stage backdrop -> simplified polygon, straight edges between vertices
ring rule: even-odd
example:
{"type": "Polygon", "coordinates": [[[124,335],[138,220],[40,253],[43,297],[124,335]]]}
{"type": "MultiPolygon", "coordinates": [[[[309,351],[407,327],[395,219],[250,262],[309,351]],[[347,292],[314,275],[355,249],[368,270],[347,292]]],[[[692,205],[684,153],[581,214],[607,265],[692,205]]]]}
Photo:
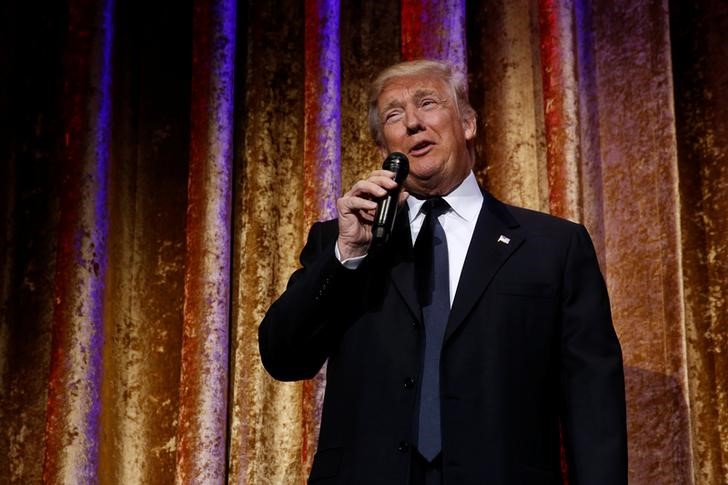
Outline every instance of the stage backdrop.
{"type": "Polygon", "coordinates": [[[380,68],[398,60],[425,57],[447,59],[469,76],[471,98],[478,113],[477,178],[499,198],[585,223],[593,237],[610,292],[615,323],[624,351],[628,403],[630,477],[633,484],[719,484],[728,482],[728,164],[728,4],[720,0],[407,0],[397,1],[71,0],[41,7],[32,2],[5,1],[0,8],[0,212],[2,219],[0,245],[0,480],[4,483],[194,483],[303,484],[313,456],[325,377],[302,383],[275,383],[260,366],[256,328],[269,305],[283,290],[312,221],[334,217],[335,198],[381,162],[368,136],[365,119],[367,83],[380,68]]]}

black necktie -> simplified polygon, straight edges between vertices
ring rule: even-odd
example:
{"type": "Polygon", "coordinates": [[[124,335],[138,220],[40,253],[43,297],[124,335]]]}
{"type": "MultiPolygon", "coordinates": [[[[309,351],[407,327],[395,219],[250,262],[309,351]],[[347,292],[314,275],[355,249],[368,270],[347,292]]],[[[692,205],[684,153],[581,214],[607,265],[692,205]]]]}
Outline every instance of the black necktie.
{"type": "Polygon", "coordinates": [[[445,212],[450,206],[442,199],[438,197],[426,201],[422,210],[426,215],[415,245],[415,269],[418,298],[421,306],[424,326],[424,353],[421,383],[417,446],[420,453],[427,461],[432,461],[439,453],[441,449],[440,406],[439,381],[440,377],[439,367],[441,350],[450,309],[449,271],[447,241],[444,231],[438,220],[438,216],[445,212]]]}

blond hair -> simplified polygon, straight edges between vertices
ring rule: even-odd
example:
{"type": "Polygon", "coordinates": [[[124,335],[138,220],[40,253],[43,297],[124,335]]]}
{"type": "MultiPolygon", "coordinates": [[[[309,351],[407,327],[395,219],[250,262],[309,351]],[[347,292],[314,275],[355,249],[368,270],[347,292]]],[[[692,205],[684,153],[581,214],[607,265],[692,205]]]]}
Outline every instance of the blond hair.
{"type": "Polygon", "coordinates": [[[422,59],[395,64],[383,70],[370,85],[368,103],[368,122],[371,135],[376,145],[380,147],[384,145],[382,130],[382,123],[379,115],[377,103],[385,84],[390,80],[394,78],[424,75],[430,75],[442,80],[450,87],[451,95],[455,100],[457,109],[461,119],[464,120],[477,117],[475,111],[470,104],[467,95],[467,80],[464,74],[455,70],[448,64],[444,62],[433,60],[422,59]]]}

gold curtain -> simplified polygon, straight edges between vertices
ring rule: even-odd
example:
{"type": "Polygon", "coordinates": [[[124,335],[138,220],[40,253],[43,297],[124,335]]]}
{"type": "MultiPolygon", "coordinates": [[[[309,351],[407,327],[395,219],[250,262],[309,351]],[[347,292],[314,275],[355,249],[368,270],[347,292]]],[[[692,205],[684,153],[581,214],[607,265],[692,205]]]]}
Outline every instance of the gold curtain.
{"type": "Polygon", "coordinates": [[[68,0],[43,11],[15,0],[0,6],[0,210],[3,233],[0,250],[0,483],[304,483],[314,452],[324,376],[304,383],[276,383],[262,370],[257,349],[257,327],[269,304],[284,290],[312,221],[333,217],[335,198],[381,162],[369,139],[365,113],[367,82],[378,70],[401,59],[425,56],[447,59],[469,75],[471,99],[479,115],[476,175],[500,199],[583,222],[592,234],[611,297],[614,321],[624,351],[628,405],[630,484],[728,483],[728,173],[728,57],[723,34],[728,28],[728,5],[718,0],[683,2],[664,0],[521,0],[251,1],[213,0],[159,1],[68,0]]]}

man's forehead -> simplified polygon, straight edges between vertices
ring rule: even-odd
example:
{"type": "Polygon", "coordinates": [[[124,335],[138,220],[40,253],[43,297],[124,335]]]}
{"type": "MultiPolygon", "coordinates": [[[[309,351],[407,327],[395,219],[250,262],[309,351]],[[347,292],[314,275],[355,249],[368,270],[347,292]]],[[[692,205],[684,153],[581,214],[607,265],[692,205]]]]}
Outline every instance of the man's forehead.
{"type": "Polygon", "coordinates": [[[393,103],[400,99],[414,98],[429,94],[437,94],[443,97],[447,97],[448,91],[445,81],[438,77],[429,75],[427,76],[420,75],[418,76],[409,76],[395,77],[387,80],[383,86],[378,99],[378,105],[393,103]]]}

